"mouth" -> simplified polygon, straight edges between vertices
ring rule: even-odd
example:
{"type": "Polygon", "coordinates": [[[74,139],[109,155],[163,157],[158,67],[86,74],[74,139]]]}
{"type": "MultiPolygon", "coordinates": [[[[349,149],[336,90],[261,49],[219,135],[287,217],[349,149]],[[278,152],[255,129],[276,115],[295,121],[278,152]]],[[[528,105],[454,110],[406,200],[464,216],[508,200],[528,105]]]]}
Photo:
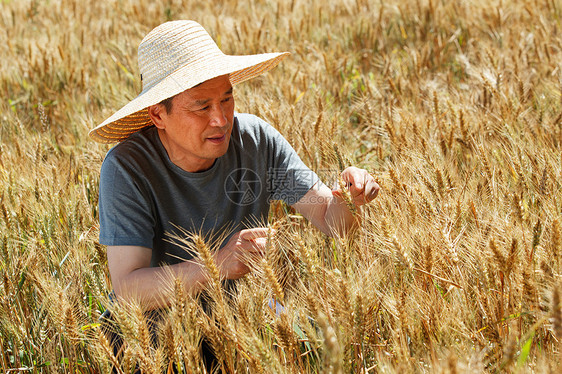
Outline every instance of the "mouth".
{"type": "Polygon", "coordinates": [[[214,144],[219,144],[225,141],[226,139],[226,134],[222,134],[224,135],[218,136],[208,137],[207,140],[214,144]]]}

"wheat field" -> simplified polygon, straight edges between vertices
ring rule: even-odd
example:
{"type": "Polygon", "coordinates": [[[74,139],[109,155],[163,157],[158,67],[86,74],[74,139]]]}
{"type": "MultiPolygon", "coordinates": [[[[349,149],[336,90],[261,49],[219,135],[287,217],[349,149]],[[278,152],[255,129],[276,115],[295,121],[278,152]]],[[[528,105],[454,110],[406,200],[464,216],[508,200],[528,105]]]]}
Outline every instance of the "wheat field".
{"type": "MultiPolygon", "coordinates": [[[[220,371],[230,373],[553,373],[561,371],[562,143],[562,2],[557,0],[508,1],[458,0],[313,0],[269,1],[229,0],[210,2],[181,0],[1,0],[0,5],[0,263],[0,319],[1,371],[8,373],[110,373],[205,372],[198,347],[202,335],[208,339],[220,362],[220,371]],[[266,75],[235,87],[237,111],[257,114],[279,128],[309,166],[320,173],[355,165],[370,170],[382,187],[378,198],[359,213],[363,224],[350,236],[330,240],[281,204],[274,205],[269,223],[278,229],[269,242],[267,254],[240,283],[235,293],[225,293],[208,254],[217,248],[196,238],[194,247],[209,268],[209,313],[202,312],[198,299],[170,281],[171,308],[162,311],[157,331],[152,335],[142,305],[118,305],[116,319],[125,341],[123,357],[115,357],[99,324],[111,287],[104,248],[98,244],[98,172],[108,147],[89,140],[87,132],[141,92],[135,52],[142,37],[161,22],[176,19],[192,19],[202,23],[226,54],[290,51],[292,55],[266,75]],[[267,304],[273,297],[285,306],[284,312],[276,315],[267,304]]],[[[188,247],[194,242],[178,237],[188,247]]]]}

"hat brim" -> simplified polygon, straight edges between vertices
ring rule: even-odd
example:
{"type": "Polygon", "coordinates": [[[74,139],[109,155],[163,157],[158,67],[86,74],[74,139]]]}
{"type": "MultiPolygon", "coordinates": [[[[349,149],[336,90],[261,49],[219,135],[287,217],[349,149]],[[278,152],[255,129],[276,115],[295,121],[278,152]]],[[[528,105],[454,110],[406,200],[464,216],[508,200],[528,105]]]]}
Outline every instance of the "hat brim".
{"type": "Polygon", "coordinates": [[[145,90],[98,126],[89,132],[89,136],[96,141],[102,143],[110,143],[119,142],[125,139],[133,133],[152,124],[147,108],[208,80],[224,75],[229,75],[232,86],[258,76],[272,69],[284,58],[289,55],[288,51],[281,53],[267,53],[255,55],[239,56],[223,55],[195,66],[191,65],[179,69],[170,74],[155,85],[145,90]]]}

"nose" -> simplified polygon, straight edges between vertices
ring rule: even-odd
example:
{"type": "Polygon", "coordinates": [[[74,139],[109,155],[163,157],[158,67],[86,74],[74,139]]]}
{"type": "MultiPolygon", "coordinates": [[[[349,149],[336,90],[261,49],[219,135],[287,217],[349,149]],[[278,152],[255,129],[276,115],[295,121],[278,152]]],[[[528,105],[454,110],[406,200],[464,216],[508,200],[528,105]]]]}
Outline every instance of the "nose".
{"type": "Polygon", "coordinates": [[[224,109],[222,105],[220,104],[216,104],[218,105],[213,105],[210,115],[210,123],[212,126],[221,127],[225,126],[227,122],[226,114],[224,109]]]}

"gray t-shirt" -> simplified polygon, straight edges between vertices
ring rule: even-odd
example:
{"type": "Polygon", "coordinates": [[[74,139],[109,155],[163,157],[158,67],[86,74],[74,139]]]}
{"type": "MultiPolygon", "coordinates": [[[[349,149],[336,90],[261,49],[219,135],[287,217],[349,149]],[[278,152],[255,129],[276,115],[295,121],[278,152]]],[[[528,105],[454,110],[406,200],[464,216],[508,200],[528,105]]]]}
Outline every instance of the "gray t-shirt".
{"type": "Polygon", "coordinates": [[[283,200],[291,205],[298,201],[318,180],[318,176],[305,165],[294,150],[278,131],[264,121],[253,115],[236,113],[229,147],[225,155],[218,158],[210,169],[195,173],[186,172],[171,162],[154,126],[143,129],[114,147],[108,152],[102,165],[100,177],[100,243],[106,245],[130,245],[152,248],[151,266],[177,263],[191,258],[190,254],[175,244],[170,243],[168,233],[180,233],[180,228],[189,232],[200,232],[209,240],[214,240],[225,232],[229,233],[223,243],[235,232],[248,227],[254,227],[266,221],[271,200],[283,200]]]}

